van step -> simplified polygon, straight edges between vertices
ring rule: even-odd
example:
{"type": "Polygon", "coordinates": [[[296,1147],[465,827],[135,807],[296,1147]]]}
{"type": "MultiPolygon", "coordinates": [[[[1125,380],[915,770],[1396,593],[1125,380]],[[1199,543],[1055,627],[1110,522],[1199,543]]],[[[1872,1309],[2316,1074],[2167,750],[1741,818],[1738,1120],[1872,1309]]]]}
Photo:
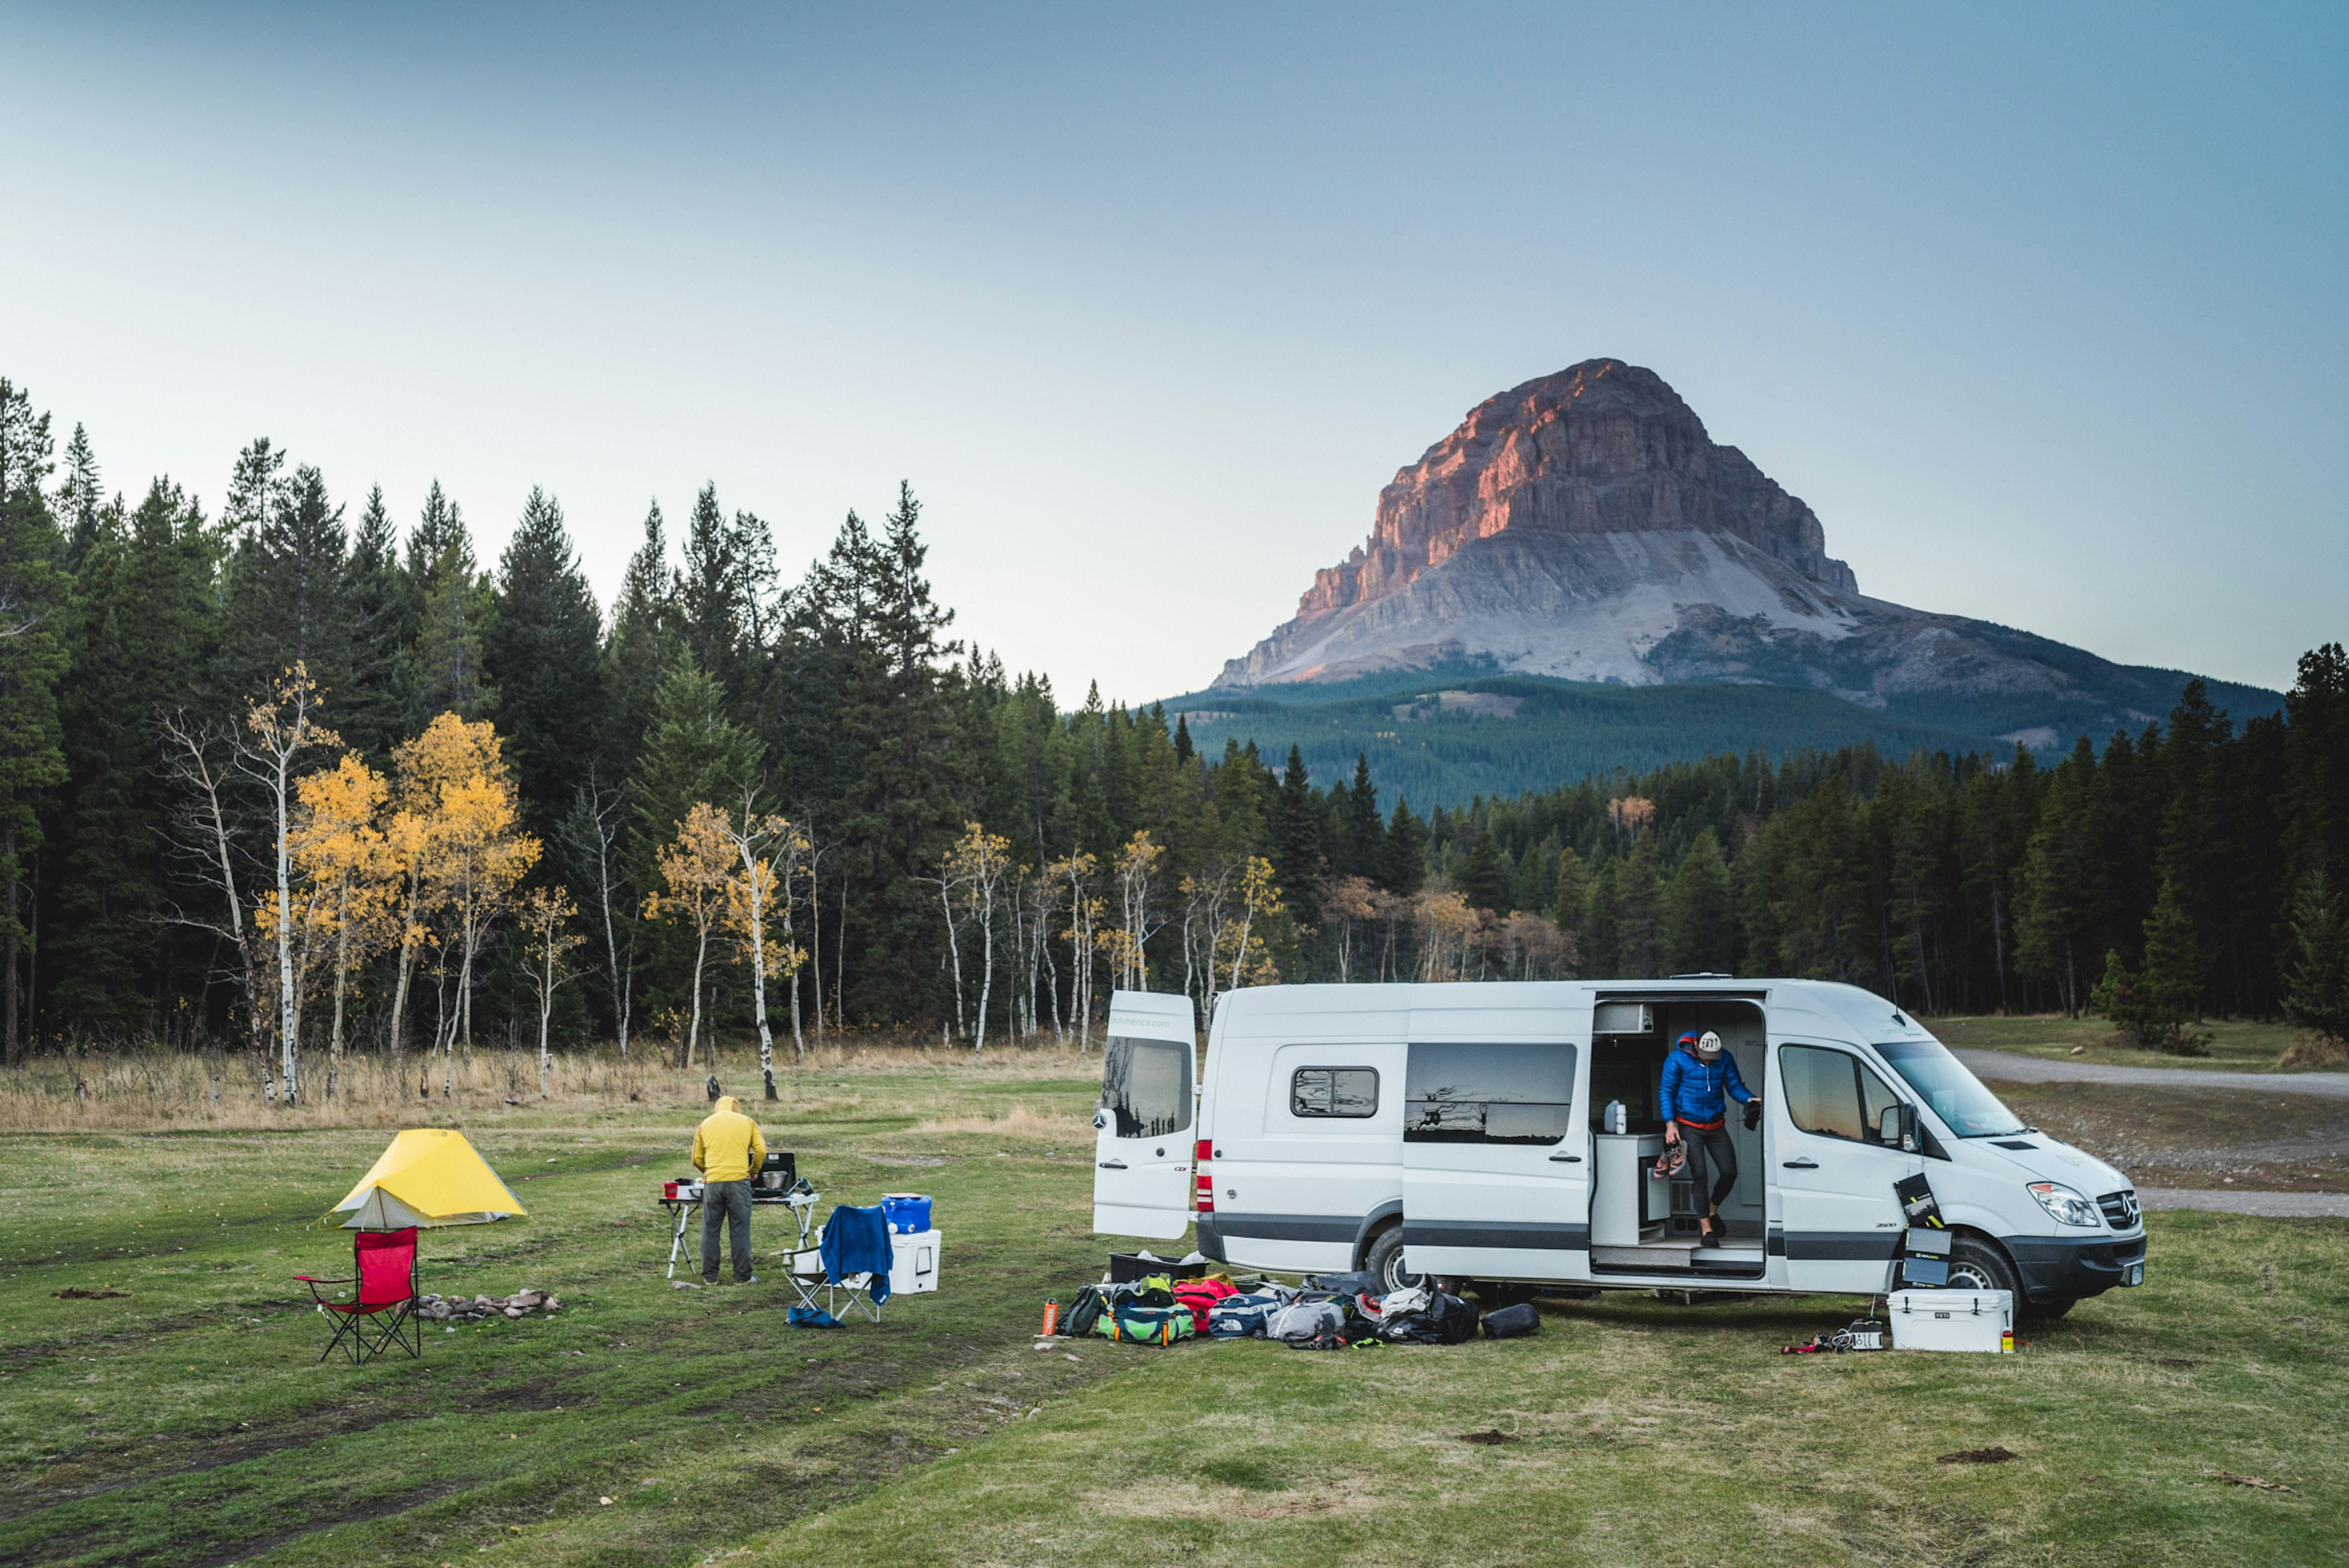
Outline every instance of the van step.
{"type": "Polygon", "coordinates": [[[1762,1245],[1737,1245],[1698,1249],[1692,1245],[1653,1244],[1632,1247],[1595,1246],[1589,1251],[1593,1267],[1641,1271],[1681,1270],[1756,1272],[1764,1268],[1767,1261],[1762,1245]]]}

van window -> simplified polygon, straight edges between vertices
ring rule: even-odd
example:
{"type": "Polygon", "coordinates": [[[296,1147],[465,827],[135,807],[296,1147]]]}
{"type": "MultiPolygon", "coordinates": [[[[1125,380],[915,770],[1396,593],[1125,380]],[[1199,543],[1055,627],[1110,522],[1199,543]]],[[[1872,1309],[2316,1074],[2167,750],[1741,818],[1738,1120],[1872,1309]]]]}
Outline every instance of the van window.
{"type": "Polygon", "coordinates": [[[1190,1126],[1193,1106],[1192,1087],[1193,1049],[1185,1044],[1110,1036],[1104,1064],[1102,1106],[1114,1117],[1116,1137],[1148,1137],[1171,1136],[1190,1126]]]}
{"type": "Polygon", "coordinates": [[[1378,1106],[1378,1075],[1375,1069],[1361,1067],[1299,1068],[1292,1076],[1291,1115],[1300,1117],[1366,1118],[1375,1116],[1378,1106]]]}
{"type": "Polygon", "coordinates": [[[1882,1078],[1849,1054],[1823,1048],[1788,1045],[1780,1050],[1781,1087],[1792,1120],[1804,1131],[1857,1142],[1878,1143],[1883,1111],[1901,1102],[1882,1078]]]}
{"type": "Polygon", "coordinates": [[[1495,1144],[1555,1144],[1566,1136],[1569,1125],[1576,1062],[1575,1046],[1562,1044],[1413,1044],[1408,1048],[1404,1139],[1408,1142],[1464,1142],[1495,1144]]]}

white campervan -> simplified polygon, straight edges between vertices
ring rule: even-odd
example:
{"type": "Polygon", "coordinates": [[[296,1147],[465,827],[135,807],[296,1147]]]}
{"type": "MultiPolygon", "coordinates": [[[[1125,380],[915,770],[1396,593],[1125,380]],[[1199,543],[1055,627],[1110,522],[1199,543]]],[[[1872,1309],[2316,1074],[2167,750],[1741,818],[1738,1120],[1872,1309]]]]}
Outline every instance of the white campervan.
{"type": "Polygon", "coordinates": [[[2135,1192],[2122,1172],[2023,1125],[1926,1030],[1877,995],[1845,984],[1703,976],[1668,981],[1269,986],[1226,993],[1214,1010],[1202,1083],[1194,1095],[1194,1012],[1186,997],[1119,992],[1112,999],[1097,1127],[1095,1231],[1175,1241],[1195,1221],[1198,1251],[1238,1267],[1288,1273],[1370,1269],[1392,1286],[1421,1274],[1515,1285],[1869,1293],[1885,1290],[1907,1229],[1895,1182],[1922,1173],[1951,1231],[1951,1285],[2013,1291],[2020,1310],[2049,1317],[2112,1286],[2141,1283],[2147,1245],[2135,1192]],[[1689,1181],[1652,1173],[1663,1144],[1658,1081],[1673,1039],[1691,1029],[1718,1032],[1763,1108],[1754,1128],[1729,1117],[1740,1174],[1723,1208],[1727,1243],[1702,1245],[1689,1181]]]}

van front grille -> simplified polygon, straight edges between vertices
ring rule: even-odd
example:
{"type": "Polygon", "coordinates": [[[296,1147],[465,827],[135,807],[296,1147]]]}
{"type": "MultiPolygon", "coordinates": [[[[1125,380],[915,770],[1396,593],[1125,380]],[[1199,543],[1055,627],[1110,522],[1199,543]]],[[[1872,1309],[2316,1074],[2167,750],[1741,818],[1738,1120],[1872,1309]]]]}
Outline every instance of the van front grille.
{"type": "Polygon", "coordinates": [[[2141,1211],[2137,1196],[2133,1189],[2125,1189],[2100,1196],[2096,1201],[2110,1227],[2116,1231],[2129,1231],[2140,1224],[2141,1211]]]}

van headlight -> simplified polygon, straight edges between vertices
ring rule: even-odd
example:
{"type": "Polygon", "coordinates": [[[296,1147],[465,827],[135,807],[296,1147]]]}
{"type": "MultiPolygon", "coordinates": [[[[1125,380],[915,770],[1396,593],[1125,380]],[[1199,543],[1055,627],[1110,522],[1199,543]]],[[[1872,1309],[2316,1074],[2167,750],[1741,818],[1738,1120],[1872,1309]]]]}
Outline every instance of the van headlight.
{"type": "Polygon", "coordinates": [[[2035,1182],[2028,1185],[2028,1189],[2040,1207],[2061,1225],[2102,1229],[2104,1225],[2102,1212],[2086,1198],[2068,1187],[2050,1182],[2035,1182]]]}

